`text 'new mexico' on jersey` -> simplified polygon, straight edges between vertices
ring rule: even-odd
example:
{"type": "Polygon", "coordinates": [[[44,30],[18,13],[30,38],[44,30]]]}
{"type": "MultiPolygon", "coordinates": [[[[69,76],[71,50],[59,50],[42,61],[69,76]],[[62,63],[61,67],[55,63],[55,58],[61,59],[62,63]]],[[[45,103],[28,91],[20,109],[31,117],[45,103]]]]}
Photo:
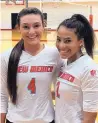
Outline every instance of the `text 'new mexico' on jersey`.
{"type": "Polygon", "coordinates": [[[27,121],[33,122],[35,123],[34,119],[39,121],[41,120],[44,122],[51,122],[54,118],[54,111],[51,94],[50,90],[51,88],[51,82],[52,82],[55,75],[55,71],[60,68],[61,62],[60,56],[58,51],[55,47],[51,47],[45,46],[45,47],[40,53],[35,56],[33,56],[24,51],[22,51],[22,55],[21,55],[18,67],[17,74],[17,101],[16,105],[13,105],[11,101],[8,102],[8,98],[7,83],[7,71],[9,56],[11,51],[9,52],[4,53],[1,57],[2,62],[1,60],[2,65],[1,66],[2,71],[1,78],[2,82],[1,95],[1,101],[2,99],[1,106],[1,112],[3,113],[7,113],[7,119],[12,122],[17,123],[21,123],[19,122],[24,121],[27,123],[27,121]]]}

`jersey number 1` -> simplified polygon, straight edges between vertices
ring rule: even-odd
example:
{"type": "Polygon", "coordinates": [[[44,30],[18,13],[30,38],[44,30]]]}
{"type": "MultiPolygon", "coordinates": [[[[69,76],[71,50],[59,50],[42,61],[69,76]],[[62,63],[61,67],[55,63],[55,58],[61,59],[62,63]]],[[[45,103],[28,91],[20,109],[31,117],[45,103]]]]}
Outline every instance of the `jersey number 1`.
{"type": "Polygon", "coordinates": [[[35,79],[36,78],[32,78],[28,86],[28,90],[30,90],[32,94],[35,94],[36,90],[35,79]]]}

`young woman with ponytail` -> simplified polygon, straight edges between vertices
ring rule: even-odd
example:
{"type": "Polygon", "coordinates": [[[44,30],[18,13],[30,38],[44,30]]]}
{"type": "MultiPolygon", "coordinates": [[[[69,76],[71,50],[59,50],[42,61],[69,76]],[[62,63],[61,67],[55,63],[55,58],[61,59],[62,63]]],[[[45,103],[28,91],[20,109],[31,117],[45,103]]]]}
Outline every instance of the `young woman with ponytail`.
{"type": "Polygon", "coordinates": [[[1,99],[1,123],[5,123],[5,119],[7,123],[53,123],[54,117],[54,109],[52,101],[51,92],[51,82],[52,82],[54,77],[55,77],[56,70],[60,67],[61,63],[60,56],[58,51],[57,48],[51,47],[49,47],[45,45],[40,43],[41,36],[44,30],[44,24],[43,15],[39,9],[35,8],[25,8],[20,11],[17,18],[17,24],[18,24],[21,35],[21,39],[13,49],[2,54],[1,57],[1,72],[0,76],[1,80],[1,91],[0,95],[1,99]]]}
{"type": "Polygon", "coordinates": [[[58,123],[95,123],[96,116],[98,111],[98,64],[95,63],[92,58],[93,58],[94,42],[94,33],[93,29],[88,21],[83,15],[79,14],[75,14],[70,18],[65,20],[58,26],[57,33],[57,40],[56,45],[60,53],[62,58],[68,60],[65,60],[65,66],[63,67],[62,68],[56,83],[56,91],[55,93],[56,97],[55,116],[55,122],[58,123]],[[87,54],[85,54],[82,50],[83,46],[87,54]]]}

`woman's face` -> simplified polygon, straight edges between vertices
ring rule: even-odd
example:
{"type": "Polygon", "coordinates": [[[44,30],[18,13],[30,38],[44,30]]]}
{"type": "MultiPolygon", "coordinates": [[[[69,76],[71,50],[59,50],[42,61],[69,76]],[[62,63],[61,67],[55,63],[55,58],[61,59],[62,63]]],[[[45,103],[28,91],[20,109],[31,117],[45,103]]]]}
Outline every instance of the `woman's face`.
{"type": "Polygon", "coordinates": [[[27,14],[29,15],[25,15],[20,18],[20,27],[19,27],[21,35],[24,41],[24,45],[32,45],[32,46],[40,43],[40,41],[42,34],[44,30],[43,24],[42,23],[41,16],[38,14],[34,15],[36,14],[27,14]]]}
{"type": "Polygon", "coordinates": [[[74,31],[74,29],[69,29],[64,26],[60,26],[60,27],[57,32],[57,38],[56,45],[59,51],[61,56],[63,59],[67,59],[71,61],[78,59],[77,58],[77,53],[78,55],[81,49],[81,45],[83,44],[83,40],[78,40],[77,36],[74,31]]]}

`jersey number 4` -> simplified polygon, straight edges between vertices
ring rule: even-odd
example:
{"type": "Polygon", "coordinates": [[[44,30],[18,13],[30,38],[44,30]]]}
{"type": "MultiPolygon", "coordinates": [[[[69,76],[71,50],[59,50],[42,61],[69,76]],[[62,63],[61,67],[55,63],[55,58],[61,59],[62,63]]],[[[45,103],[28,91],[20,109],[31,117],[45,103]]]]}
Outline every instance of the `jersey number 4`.
{"type": "Polygon", "coordinates": [[[57,86],[56,91],[56,95],[59,99],[60,97],[59,90],[60,82],[57,82],[56,86],[57,86]]]}
{"type": "Polygon", "coordinates": [[[35,78],[32,78],[28,86],[28,90],[30,90],[32,94],[35,94],[36,92],[36,87],[35,82],[35,78]]]}

